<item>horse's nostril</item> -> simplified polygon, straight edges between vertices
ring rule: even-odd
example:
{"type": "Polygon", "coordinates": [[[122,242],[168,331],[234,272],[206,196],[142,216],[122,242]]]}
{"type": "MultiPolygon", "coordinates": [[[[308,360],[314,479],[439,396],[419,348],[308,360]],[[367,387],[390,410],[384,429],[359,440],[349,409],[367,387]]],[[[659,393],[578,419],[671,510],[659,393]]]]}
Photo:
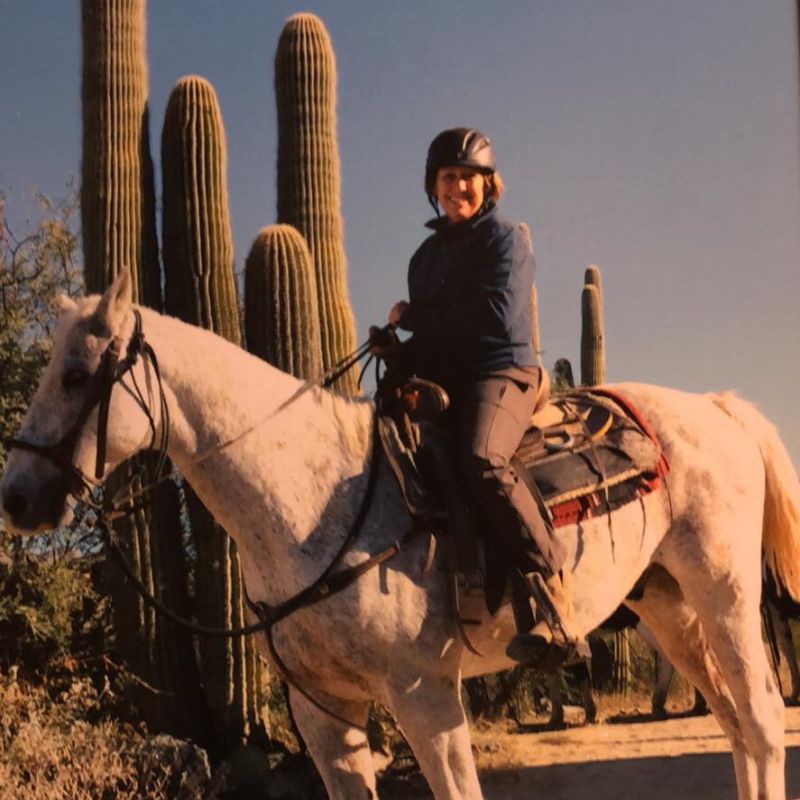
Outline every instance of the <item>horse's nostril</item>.
{"type": "Polygon", "coordinates": [[[4,498],[3,505],[5,510],[12,520],[21,518],[28,511],[28,501],[25,495],[19,492],[11,492],[4,498]]]}

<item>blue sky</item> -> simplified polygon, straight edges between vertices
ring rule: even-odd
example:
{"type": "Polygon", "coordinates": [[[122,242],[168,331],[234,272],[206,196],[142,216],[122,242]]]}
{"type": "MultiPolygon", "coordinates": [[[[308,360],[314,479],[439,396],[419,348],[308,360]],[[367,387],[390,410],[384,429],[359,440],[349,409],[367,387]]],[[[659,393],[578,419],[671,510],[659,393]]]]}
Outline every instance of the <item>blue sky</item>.
{"type": "MultiPolygon", "coordinates": [[[[608,380],[641,380],[694,391],[734,388],[757,404],[778,426],[796,464],[800,466],[800,420],[797,413],[800,279],[800,169],[796,8],[793,0],[536,0],[407,2],[344,0],[301,4],[280,0],[159,0],[147,12],[153,154],[157,154],[163,112],[174,81],[186,74],[203,74],[217,90],[226,128],[229,157],[228,182],[238,270],[258,229],[275,221],[276,131],[272,61],[283,22],[296,11],[314,11],[324,20],[332,38],[339,69],[339,133],[349,286],[361,336],[404,294],[407,259],[424,235],[422,224],[431,212],[421,191],[422,167],[428,142],[442,127],[474,125],[492,136],[507,186],[502,211],[532,226],[537,259],[542,335],[547,365],[566,355],[577,368],[583,268],[597,262],[604,276],[608,380]]],[[[7,193],[12,220],[27,214],[26,193],[34,186],[57,196],[80,165],[80,20],[78,0],[28,0],[4,4],[0,29],[0,185],[7,193]]]]}

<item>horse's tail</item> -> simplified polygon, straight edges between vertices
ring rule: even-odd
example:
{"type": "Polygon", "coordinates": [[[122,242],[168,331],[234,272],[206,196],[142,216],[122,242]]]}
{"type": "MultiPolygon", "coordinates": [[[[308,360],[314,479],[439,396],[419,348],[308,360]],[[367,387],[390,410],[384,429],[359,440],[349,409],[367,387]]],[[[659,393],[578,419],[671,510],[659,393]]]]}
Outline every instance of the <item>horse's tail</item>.
{"type": "Polygon", "coordinates": [[[794,599],[800,602],[800,481],[789,455],[774,426],[752,405],[744,401],[730,391],[712,396],[713,402],[747,431],[755,436],[760,448],[765,469],[765,492],[762,548],[769,568],[794,599]]]}

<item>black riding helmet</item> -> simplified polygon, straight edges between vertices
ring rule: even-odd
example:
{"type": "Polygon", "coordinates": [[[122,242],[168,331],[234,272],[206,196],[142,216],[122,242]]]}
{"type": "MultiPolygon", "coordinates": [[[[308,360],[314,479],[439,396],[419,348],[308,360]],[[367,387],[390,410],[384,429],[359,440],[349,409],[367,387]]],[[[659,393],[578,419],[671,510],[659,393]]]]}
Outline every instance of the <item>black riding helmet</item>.
{"type": "Polygon", "coordinates": [[[475,129],[459,127],[446,130],[436,136],[429,147],[426,161],[425,180],[425,189],[429,198],[433,203],[433,190],[438,171],[441,167],[452,166],[470,166],[483,173],[490,174],[496,171],[495,155],[489,138],[475,129]]]}

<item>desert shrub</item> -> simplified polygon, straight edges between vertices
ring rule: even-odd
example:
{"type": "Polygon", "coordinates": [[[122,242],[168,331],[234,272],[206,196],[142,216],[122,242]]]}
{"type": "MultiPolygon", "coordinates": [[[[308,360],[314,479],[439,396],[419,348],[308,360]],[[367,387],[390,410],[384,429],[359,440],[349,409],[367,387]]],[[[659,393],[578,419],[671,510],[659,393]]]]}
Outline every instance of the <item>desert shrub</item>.
{"type": "Polygon", "coordinates": [[[11,675],[0,678],[0,797],[21,800],[77,800],[94,798],[161,797],[158,793],[140,794],[135,777],[135,748],[140,737],[132,728],[107,720],[90,724],[87,718],[98,710],[99,697],[91,682],[84,680],[75,682],[56,698],[51,698],[45,689],[17,681],[13,669],[11,675]]]}
{"type": "Polygon", "coordinates": [[[12,548],[0,546],[0,668],[8,669],[15,665],[21,665],[25,675],[44,674],[65,660],[98,655],[103,651],[103,631],[107,603],[93,591],[90,573],[92,560],[51,544],[36,549],[16,543],[12,548]]]}
{"type": "Polygon", "coordinates": [[[210,784],[210,769],[204,753],[194,746],[166,737],[147,737],[142,728],[114,720],[116,699],[107,684],[99,692],[89,678],[75,679],[55,697],[43,685],[35,685],[17,678],[16,669],[7,674],[0,674],[0,800],[160,800],[211,800],[215,795],[210,784]]]}

